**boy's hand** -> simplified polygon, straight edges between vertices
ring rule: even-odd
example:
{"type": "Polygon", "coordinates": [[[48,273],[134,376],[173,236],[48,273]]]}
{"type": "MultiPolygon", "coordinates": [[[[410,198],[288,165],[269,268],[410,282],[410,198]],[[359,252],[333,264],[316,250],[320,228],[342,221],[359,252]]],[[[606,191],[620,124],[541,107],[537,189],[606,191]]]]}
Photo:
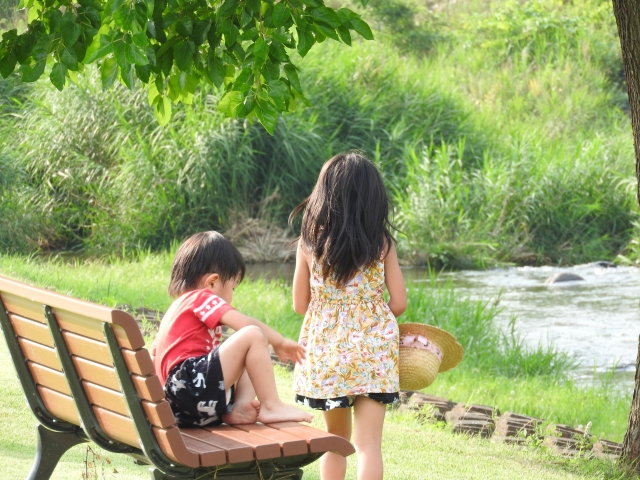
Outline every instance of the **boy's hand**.
{"type": "Polygon", "coordinates": [[[300,344],[292,340],[284,338],[278,347],[274,346],[274,351],[280,360],[285,363],[289,360],[295,363],[299,363],[303,359],[305,358],[306,354],[305,348],[300,344]]]}

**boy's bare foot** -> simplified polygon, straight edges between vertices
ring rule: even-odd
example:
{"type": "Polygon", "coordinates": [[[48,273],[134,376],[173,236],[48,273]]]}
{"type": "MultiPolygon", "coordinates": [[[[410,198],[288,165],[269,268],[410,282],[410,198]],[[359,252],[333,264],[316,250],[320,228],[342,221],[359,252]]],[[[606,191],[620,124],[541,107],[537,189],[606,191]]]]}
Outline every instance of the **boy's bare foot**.
{"type": "Polygon", "coordinates": [[[257,420],[265,424],[272,423],[289,421],[304,422],[311,422],[314,416],[294,406],[280,402],[267,407],[264,403],[261,406],[257,420]]]}
{"type": "Polygon", "coordinates": [[[256,399],[251,400],[251,401],[239,404],[236,404],[231,412],[222,416],[223,422],[229,425],[252,424],[257,422],[260,410],[260,401],[256,399]]]}

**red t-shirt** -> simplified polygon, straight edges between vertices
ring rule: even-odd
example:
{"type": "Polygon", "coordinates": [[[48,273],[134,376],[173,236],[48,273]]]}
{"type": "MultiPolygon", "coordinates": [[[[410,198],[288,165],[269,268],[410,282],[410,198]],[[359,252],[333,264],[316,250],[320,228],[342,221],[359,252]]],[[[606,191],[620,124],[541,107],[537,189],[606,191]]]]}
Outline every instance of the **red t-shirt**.
{"type": "Polygon", "coordinates": [[[162,320],[152,348],[155,370],[161,381],[163,386],[171,369],[176,365],[189,358],[205,355],[220,345],[221,329],[220,320],[222,315],[233,308],[221,298],[206,289],[202,289],[185,293],[174,302],[164,316],[162,320]]]}

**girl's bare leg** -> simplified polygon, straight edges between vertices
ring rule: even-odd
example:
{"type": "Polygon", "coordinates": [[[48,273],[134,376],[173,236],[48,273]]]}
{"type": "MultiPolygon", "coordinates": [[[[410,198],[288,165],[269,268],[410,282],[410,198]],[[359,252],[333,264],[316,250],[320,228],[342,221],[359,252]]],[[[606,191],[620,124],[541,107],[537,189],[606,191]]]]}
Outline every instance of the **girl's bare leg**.
{"type": "Polygon", "coordinates": [[[264,423],[272,423],[286,421],[311,421],[313,416],[296,407],[283,403],[278,396],[272,364],[266,336],[258,326],[248,326],[241,329],[229,337],[220,347],[220,359],[225,383],[229,385],[236,382],[246,369],[248,376],[260,403],[260,409],[257,420],[264,423]]]}
{"type": "MultiPolygon", "coordinates": [[[[328,432],[350,440],[352,429],[352,412],[351,408],[338,408],[323,412],[323,418],[328,432]]],[[[327,452],[320,458],[320,474],[322,480],[341,480],[345,479],[347,463],[346,458],[338,454],[327,452]]]]}
{"type": "Polygon", "coordinates": [[[385,405],[370,399],[364,396],[358,396],[354,403],[354,444],[356,451],[358,470],[357,480],[383,480],[383,466],[381,446],[383,426],[386,409],[385,405]]]}
{"type": "Polygon", "coordinates": [[[235,402],[233,410],[228,414],[222,416],[223,422],[229,425],[242,424],[251,424],[256,423],[260,408],[260,402],[256,398],[256,394],[246,371],[240,377],[238,381],[235,385],[235,402]]]}

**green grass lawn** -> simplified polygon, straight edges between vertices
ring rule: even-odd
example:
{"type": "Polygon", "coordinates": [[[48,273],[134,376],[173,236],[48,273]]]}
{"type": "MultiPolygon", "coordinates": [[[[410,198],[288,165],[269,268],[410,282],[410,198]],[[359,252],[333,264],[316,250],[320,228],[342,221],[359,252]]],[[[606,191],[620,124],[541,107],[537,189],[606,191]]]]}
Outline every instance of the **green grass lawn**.
{"type": "MultiPolygon", "coordinates": [[[[459,367],[438,377],[428,392],[457,401],[496,405],[501,409],[542,417],[548,421],[576,426],[593,421],[592,432],[601,438],[622,442],[630,399],[600,384],[590,388],[578,387],[568,380],[565,371],[549,368],[549,359],[559,358],[548,352],[522,352],[501,344],[495,344],[487,351],[469,347],[464,360],[459,367]]],[[[385,426],[383,450],[387,479],[419,479],[428,478],[463,479],[563,479],[567,478],[604,479],[624,478],[611,462],[581,459],[567,459],[552,455],[539,447],[520,448],[454,434],[445,426],[418,423],[412,416],[390,411],[385,426]]],[[[125,304],[165,311],[170,302],[166,289],[170,266],[170,255],[142,255],[135,261],[62,262],[0,255],[0,274],[45,287],[67,294],[112,306],[125,304]]],[[[0,341],[0,361],[7,366],[0,375],[0,459],[5,466],[0,479],[23,479],[30,468],[36,447],[35,419],[28,409],[9,358],[4,341],[0,341]]],[[[436,323],[444,310],[449,323],[442,326],[452,331],[466,344],[464,329],[486,339],[492,331],[492,314],[488,306],[458,298],[452,291],[430,291],[412,291],[408,321],[414,316],[422,316],[430,323],[436,323]]],[[[234,303],[240,310],[260,318],[292,338],[296,337],[300,319],[291,309],[290,287],[284,282],[245,281],[237,290],[234,303]]],[[[89,470],[89,478],[148,478],[147,468],[135,465],[129,457],[106,454],[95,447],[100,459],[89,458],[95,471],[89,470]]],[[[82,478],[85,471],[86,446],[75,446],[65,455],[52,478],[82,478]]],[[[277,372],[278,386],[282,399],[292,401],[291,374],[279,368],[277,372]]],[[[306,468],[306,479],[319,479],[318,467],[317,463],[306,468]]],[[[356,466],[354,457],[349,459],[347,478],[355,478],[356,466]]],[[[318,412],[313,425],[322,429],[321,417],[318,412]]]]}
{"type": "MultiPolygon", "coordinates": [[[[522,448],[495,444],[490,441],[452,434],[446,427],[419,423],[413,416],[390,412],[384,429],[383,450],[386,471],[385,478],[402,480],[434,478],[447,479],[580,479],[623,478],[616,474],[613,464],[605,461],[570,460],[551,455],[538,448],[522,448]]],[[[12,366],[0,371],[0,462],[3,466],[2,478],[8,480],[25,478],[31,466],[36,446],[35,426],[36,421],[27,406],[12,366]]],[[[93,468],[87,467],[87,444],[76,446],[64,455],[53,474],[52,479],[81,479],[87,471],[90,478],[123,479],[148,479],[146,467],[137,465],[127,456],[109,454],[94,446],[88,456],[93,468]],[[96,460],[94,453],[101,457],[96,460]]],[[[281,397],[289,402],[291,398],[291,374],[282,369],[277,369],[278,387],[281,397]]],[[[317,462],[305,468],[305,480],[319,479],[317,462]]],[[[5,366],[11,363],[6,346],[3,340],[0,344],[0,360],[5,366]]],[[[347,478],[356,478],[355,456],[350,456],[347,478]]],[[[321,415],[317,413],[313,425],[322,429],[321,415]]]]}

